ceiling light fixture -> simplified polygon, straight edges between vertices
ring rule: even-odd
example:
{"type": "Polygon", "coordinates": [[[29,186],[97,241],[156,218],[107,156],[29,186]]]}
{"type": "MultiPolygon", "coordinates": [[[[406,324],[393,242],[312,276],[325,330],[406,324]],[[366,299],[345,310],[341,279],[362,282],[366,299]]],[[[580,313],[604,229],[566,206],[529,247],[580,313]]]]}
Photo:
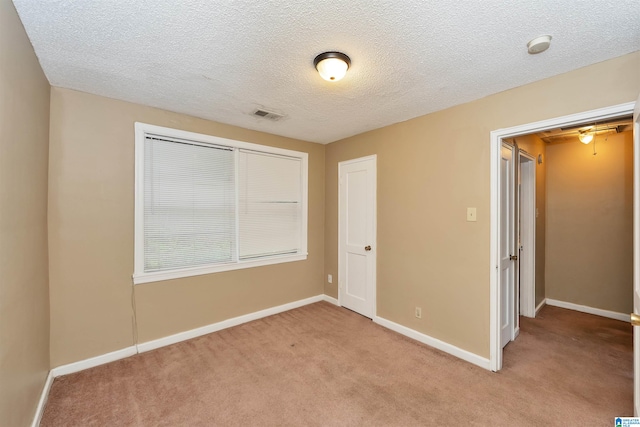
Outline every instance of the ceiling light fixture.
{"type": "Polygon", "coordinates": [[[346,55],[340,52],[325,52],[315,57],[314,61],[314,65],[322,78],[328,81],[338,81],[344,77],[350,65],[350,58],[346,55]]]}
{"type": "Polygon", "coordinates": [[[537,54],[545,51],[549,48],[552,37],[551,35],[543,35],[538,37],[537,37],[532,40],[527,44],[528,52],[530,54],[537,54]]]}
{"type": "Polygon", "coordinates": [[[578,136],[579,140],[585,145],[590,143],[593,139],[593,133],[587,132],[580,132],[578,136]]]}

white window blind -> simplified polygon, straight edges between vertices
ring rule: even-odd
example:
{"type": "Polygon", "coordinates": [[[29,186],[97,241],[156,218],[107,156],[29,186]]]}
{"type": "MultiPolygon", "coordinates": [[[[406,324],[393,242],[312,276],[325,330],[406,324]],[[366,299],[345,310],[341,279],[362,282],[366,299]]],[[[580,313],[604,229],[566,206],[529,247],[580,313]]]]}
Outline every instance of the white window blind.
{"type": "Polygon", "coordinates": [[[235,213],[234,152],[229,149],[168,140],[147,136],[145,143],[144,204],[144,271],[155,271],[233,261],[235,253],[235,213]]]}
{"type": "Polygon", "coordinates": [[[136,192],[134,284],[307,259],[307,187],[308,155],[304,153],[143,124],[136,122],[136,192]]]}
{"type": "Polygon", "coordinates": [[[239,259],[246,259],[283,254],[297,253],[300,249],[301,185],[301,159],[263,153],[241,150],[239,154],[238,178],[239,190],[239,204],[238,208],[239,226],[239,259]]]}

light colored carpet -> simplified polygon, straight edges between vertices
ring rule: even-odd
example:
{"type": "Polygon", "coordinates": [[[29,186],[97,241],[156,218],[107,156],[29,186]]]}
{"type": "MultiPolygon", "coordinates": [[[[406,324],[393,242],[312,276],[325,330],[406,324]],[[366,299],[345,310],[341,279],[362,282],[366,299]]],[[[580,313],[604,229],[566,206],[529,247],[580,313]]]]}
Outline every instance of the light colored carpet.
{"type": "Polygon", "coordinates": [[[522,318],[520,337],[505,348],[505,367],[500,373],[492,373],[385,329],[350,311],[321,302],[54,380],[41,426],[233,426],[237,425],[300,426],[427,426],[460,425],[503,426],[611,426],[615,415],[632,415],[632,347],[631,326],[627,323],[546,306],[536,320],[522,318]]]}

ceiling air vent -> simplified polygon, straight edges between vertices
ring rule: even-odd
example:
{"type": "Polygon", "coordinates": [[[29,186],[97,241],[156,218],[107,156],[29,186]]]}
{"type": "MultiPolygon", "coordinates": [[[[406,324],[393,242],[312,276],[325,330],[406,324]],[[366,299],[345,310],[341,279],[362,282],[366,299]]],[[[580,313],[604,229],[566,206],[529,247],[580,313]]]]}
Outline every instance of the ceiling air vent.
{"type": "Polygon", "coordinates": [[[263,109],[258,109],[253,112],[253,115],[273,121],[277,121],[283,118],[285,116],[283,115],[272,111],[268,111],[263,109]]]}

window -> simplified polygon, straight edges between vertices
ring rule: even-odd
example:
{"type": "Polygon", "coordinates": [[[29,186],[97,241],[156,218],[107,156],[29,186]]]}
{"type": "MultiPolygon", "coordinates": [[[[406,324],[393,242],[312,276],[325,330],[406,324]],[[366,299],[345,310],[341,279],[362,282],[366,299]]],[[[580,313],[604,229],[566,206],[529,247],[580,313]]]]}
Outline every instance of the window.
{"type": "Polygon", "coordinates": [[[308,154],[304,153],[154,126],[136,122],[135,264],[134,284],[307,259],[307,184],[308,154]]]}

